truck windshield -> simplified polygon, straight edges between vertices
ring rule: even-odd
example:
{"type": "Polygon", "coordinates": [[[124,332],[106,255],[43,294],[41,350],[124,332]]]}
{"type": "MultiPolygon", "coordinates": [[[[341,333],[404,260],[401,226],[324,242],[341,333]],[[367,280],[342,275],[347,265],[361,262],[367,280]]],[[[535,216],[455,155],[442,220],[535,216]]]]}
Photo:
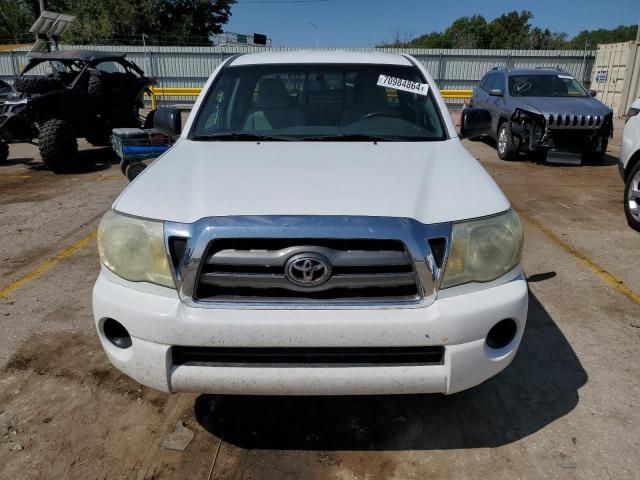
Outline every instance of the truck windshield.
{"type": "Polygon", "coordinates": [[[414,67],[389,65],[349,64],[335,65],[297,64],[293,65],[258,65],[229,67],[223,70],[209,91],[198,113],[189,138],[202,141],[217,140],[252,141],[259,139],[271,140],[408,141],[430,141],[446,139],[446,133],[440,112],[432,94],[419,70],[414,67]]]}
{"type": "Polygon", "coordinates": [[[518,97],[584,97],[589,96],[587,92],[571,75],[562,74],[556,75],[514,75],[509,77],[509,92],[511,96],[518,97]]]}

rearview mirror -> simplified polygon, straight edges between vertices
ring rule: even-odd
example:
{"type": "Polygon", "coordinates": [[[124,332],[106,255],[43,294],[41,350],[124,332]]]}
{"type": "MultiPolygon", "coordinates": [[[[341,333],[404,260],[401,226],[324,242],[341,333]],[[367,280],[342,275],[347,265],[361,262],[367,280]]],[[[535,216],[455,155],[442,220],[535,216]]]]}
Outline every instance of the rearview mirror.
{"type": "Polygon", "coordinates": [[[504,95],[503,91],[500,89],[492,89],[488,92],[490,96],[503,97],[504,95]]]}
{"type": "Polygon", "coordinates": [[[153,118],[153,125],[155,129],[162,133],[171,137],[177,136],[181,133],[182,123],[180,111],[174,107],[160,107],[155,112],[153,118]]]}
{"type": "Polygon", "coordinates": [[[462,112],[461,119],[460,136],[463,138],[468,138],[484,134],[491,129],[492,119],[491,114],[487,109],[476,107],[467,107],[462,112]]]}
{"type": "Polygon", "coordinates": [[[589,89],[589,95],[593,97],[597,97],[596,96],[598,92],[595,90],[591,89],[590,91],[589,89]]]}

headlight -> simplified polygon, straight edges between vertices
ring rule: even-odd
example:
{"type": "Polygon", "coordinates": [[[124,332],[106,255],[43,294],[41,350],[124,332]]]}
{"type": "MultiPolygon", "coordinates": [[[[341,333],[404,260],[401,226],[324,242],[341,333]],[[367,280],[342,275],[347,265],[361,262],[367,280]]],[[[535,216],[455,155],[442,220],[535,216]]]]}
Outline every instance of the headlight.
{"type": "Polygon", "coordinates": [[[135,282],[146,281],[175,289],[175,284],[169,267],[169,263],[164,243],[163,222],[140,219],[119,214],[110,210],[105,215],[99,225],[97,238],[100,258],[105,267],[124,279],[135,282]]]}
{"type": "Polygon", "coordinates": [[[518,216],[512,209],[503,214],[491,217],[453,224],[451,249],[441,286],[445,288],[471,282],[486,282],[494,280],[507,273],[519,264],[521,259],[523,243],[523,230],[518,216]]]}

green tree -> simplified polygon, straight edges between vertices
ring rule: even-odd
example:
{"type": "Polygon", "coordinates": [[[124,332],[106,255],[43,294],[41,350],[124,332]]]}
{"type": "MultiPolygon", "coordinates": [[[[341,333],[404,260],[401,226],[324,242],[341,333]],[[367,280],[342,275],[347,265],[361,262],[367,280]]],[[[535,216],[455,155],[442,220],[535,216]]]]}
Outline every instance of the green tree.
{"type": "Polygon", "coordinates": [[[529,36],[531,26],[529,22],[533,17],[532,12],[524,10],[520,12],[512,11],[504,14],[490,22],[488,26],[490,37],[490,44],[489,48],[502,49],[526,49],[530,47],[529,36]]]}
{"type": "Polygon", "coordinates": [[[432,33],[422,35],[408,42],[407,46],[418,48],[451,48],[450,42],[443,33],[437,32],[430,32],[432,33]]]}
{"type": "Polygon", "coordinates": [[[567,34],[559,32],[552,32],[548,29],[543,30],[538,27],[533,27],[529,33],[529,44],[528,48],[535,50],[550,49],[561,49],[565,47],[566,43],[567,34]]]}
{"type": "Polygon", "coordinates": [[[0,0],[0,43],[21,43],[29,40],[34,37],[28,31],[35,19],[34,14],[29,3],[23,0],[0,0]]]}
{"type": "Polygon", "coordinates": [[[638,25],[621,26],[612,29],[584,30],[580,32],[567,43],[566,48],[573,49],[584,49],[586,41],[589,48],[594,48],[598,44],[618,43],[622,42],[636,40],[638,25]]]}
{"type": "Polygon", "coordinates": [[[231,15],[231,6],[236,1],[194,0],[157,0],[157,15],[155,19],[161,31],[169,32],[179,40],[186,40],[192,37],[208,38],[212,34],[222,33],[222,25],[227,23],[231,15]]]}
{"type": "MultiPolygon", "coordinates": [[[[108,42],[129,43],[140,42],[144,33],[150,41],[180,43],[206,43],[212,34],[222,32],[222,26],[227,23],[231,15],[231,8],[237,0],[46,0],[47,10],[70,14],[76,16],[76,21],[62,39],[67,42],[83,44],[108,42]]],[[[29,0],[31,11],[39,11],[38,0],[29,0]]],[[[9,2],[13,0],[0,0],[9,2]]]]}
{"type": "Polygon", "coordinates": [[[445,43],[449,44],[449,48],[488,48],[491,40],[487,22],[483,16],[479,15],[475,15],[470,17],[465,16],[457,19],[445,30],[444,34],[445,43]]]}

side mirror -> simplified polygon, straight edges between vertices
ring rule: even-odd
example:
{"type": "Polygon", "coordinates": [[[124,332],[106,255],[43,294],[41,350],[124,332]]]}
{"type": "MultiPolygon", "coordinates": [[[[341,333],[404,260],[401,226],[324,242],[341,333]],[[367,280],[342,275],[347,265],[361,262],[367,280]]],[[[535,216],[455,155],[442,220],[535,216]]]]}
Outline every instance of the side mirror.
{"type": "Polygon", "coordinates": [[[502,97],[504,96],[504,92],[500,89],[492,89],[489,91],[489,95],[492,96],[498,97],[502,97]]]}
{"type": "Polygon", "coordinates": [[[171,137],[177,136],[181,133],[182,125],[182,121],[180,111],[173,107],[160,107],[155,112],[153,118],[153,125],[155,129],[162,133],[171,137]]]}
{"type": "Polygon", "coordinates": [[[491,113],[487,109],[476,107],[468,107],[463,110],[461,116],[460,136],[463,138],[470,138],[484,134],[491,129],[492,121],[491,113]]]}
{"type": "Polygon", "coordinates": [[[589,89],[589,95],[593,97],[597,97],[596,96],[598,92],[595,90],[591,89],[590,91],[589,89]]]}

